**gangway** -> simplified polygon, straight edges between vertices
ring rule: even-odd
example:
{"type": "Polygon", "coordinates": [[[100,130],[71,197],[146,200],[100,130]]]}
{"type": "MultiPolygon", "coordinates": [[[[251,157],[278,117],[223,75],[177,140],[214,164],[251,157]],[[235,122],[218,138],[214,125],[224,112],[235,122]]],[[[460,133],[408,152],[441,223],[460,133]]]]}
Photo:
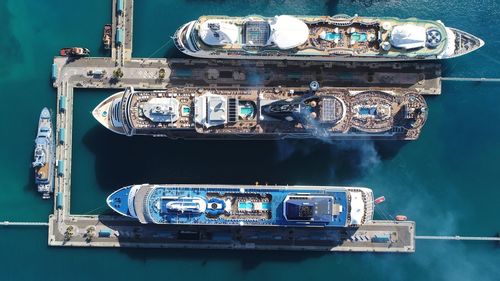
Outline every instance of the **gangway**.
{"type": "Polygon", "coordinates": [[[49,225],[48,222],[16,222],[6,221],[2,221],[1,223],[0,221],[0,226],[47,226],[49,225]]]}
{"type": "Polygon", "coordinates": [[[426,240],[446,240],[467,241],[499,241],[500,243],[500,236],[498,237],[481,237],[465,236],[461,236],[455,235],[457,236],[415,236],[415,239],[426,240]]]}
{"type": "Polygon", "coordinates": [[[441,80],[444,81],[454,81],[473,82],[500,82],[500,78],[488,78],[482,77],[478,78],[464,77],[441,77],[441,80]]]}

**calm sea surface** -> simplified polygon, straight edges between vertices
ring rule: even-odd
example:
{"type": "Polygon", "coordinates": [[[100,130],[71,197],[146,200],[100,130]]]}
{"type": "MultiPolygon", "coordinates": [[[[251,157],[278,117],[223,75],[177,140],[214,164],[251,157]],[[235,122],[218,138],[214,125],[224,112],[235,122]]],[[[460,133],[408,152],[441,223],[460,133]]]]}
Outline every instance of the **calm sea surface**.
{"type": "MultiPolygon", "coordinates": [[[[113,134],[98,125],[91,116],[91,109],[113,91],[77,90],[75,96],[73,147],[72,212],[94,214],[108,212],[104,200],[109,193],[122,186],[135,183],[197,183],[252,184],[256,181],[277,184],[357,185],[372,187],[376,194],[388,198],[380,208],[391,215],[404,214],[417,221],[417,235],[456,235],[491,236],[500,232],[500,88],[498,84],[453,82],[443,82],[443,96],[427,98],[430,110],[429,119],[419,140],[412,142],[345,142],[328,144],[320,141],[238,141],[175,141],[143,137],[127,138],[113,134]]],[[[257,252],[48,248],[46,228],[0,228],[0,280],[143,280],[147,277],[164,280],[320,280],[500,280],[500,248],[493,243],[417,241],[417,252],[411,255],[298,253],[294,252],[257,252]]],[[[55,107],[55,91],[49,83],[51,59],[62,46],[88,46],[95,56],[105,56],[100,47],[103,24],[111,22],[111,5],[109,0],[64,1],[0,0],[0,187],[0,220],[23,220],[46,221],[52,205],[36,193],[30,165],[38,115],[43,106],[55,107]]],[[[163,46],[179,25],[204,14],[248,15],[305,14],[330,15],[341,13],[374,16],[416,17],[441,20],[447,24],[479,36],[487,42],[484,48],[465,57],[443,62],[444,76],[465,77],[500,77],[500,0],[459,0],[451,1],[429,0],[342,0],[338,1],[270,0],[190,0],[186,1],[138,0],[134,11],[134,57],[182,56],[171,45],[163,46]]]]}

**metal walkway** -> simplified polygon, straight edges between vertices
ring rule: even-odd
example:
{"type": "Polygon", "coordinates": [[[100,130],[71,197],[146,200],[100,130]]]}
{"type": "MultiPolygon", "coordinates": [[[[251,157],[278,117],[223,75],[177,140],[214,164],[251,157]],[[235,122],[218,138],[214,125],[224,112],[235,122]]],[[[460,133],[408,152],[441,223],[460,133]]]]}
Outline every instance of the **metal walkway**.
{"type": "Polygon", "coordinates": [[[47,226],[50,224],[47,222],[18,222],[2,221],[4,222],[0,222],[0,226],[47,226]]]}
{"type": "Polygon", "coordinates": [[[500,241],[500,237],[480,237],[464,236],[460,236],[456,235],[458,236],[415,236],[415,239],[426,240],[447,240],[466,241],[500,241]]]}
{"type": "Polygon", "coordinates": [[[444,81],[453,81],[472,82],[500,82],[500,78],[478,78],[460,77],[441,77],[441,80],[444,81]]]}

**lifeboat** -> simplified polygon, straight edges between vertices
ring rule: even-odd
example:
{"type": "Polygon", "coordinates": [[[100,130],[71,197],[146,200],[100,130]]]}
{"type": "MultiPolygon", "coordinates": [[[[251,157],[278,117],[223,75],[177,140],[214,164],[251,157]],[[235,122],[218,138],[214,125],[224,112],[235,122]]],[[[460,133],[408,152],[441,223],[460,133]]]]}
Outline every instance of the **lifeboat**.
{"type": "Polygon", "coordinates": [[[385,201],[385,197],[383,196],[379,196],[381,197],[376,198],[374,201],[375,204],[379,204],[385,201]]]}
{"type": "Polygon", "coordinates": [[[111,24],[106,24],[104,27],[103,32],[103,36],[102,41],[105,49],[107,50],[111,48],[111,38],[112,28],[111,24]]]}
{"type": "Polygon", "coordinates": [[[89,49],[85,48],[77,47],[72,47],[70,48],[62,48],[60,51],[60,56],[77,57],[81,57],[90,55],[90,53],[89,49]]]}
{"type": "Polygon", "coordinates": [[[407,219],[407,217],[403,215],[397,215],[395,218],[396,221],[406,221],[407,219]]]}

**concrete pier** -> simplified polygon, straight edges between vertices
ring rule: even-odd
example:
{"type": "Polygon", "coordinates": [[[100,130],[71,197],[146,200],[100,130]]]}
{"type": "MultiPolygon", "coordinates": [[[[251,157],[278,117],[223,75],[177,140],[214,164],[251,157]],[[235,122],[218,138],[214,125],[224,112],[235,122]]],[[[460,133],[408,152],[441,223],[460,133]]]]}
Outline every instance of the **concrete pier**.
{"type": "Polygon", "coordinates": [[[335,229],[326,230],[322,228],[270,227],[198,226],[160,225],[142,225],[137,222],[128,219],[111,216],[88,216],[70,215],[62,222],[58,222],[55,216],[51,216],[49,220],[49,245],[53,246],[98,247],[124,247],[169,248],[216,249],[292,250],[358,252],[415,252],[414,231],[415,226],[414,222],[376,221],[364,225],[359,228],[335,229]]]}
{"type": "Polygon", "coordinates": [[[56,88],[61,79],[70,82],[77,88],[122,89],[127,86],[143,89],[164,89],[170,86],[249,87],[302,87],[307,88],[311,81],[316,80],[322,86],[344,88],[359,90],[391,90],[412,91],[425,95],[437,95],[441,94],[440,65],[432,63],[411,63],[402,65],[398,63],[381,64],[345,62],[332,63],[267,61],[263,62],[224,60],[219,61],[196,59],[147,59],[133,58],[117,68],[112,58],[81,58],[74,61],[64,57],[55,57],[54,62],[58,68],[59,77],[53,82],[56,88]],[[112,74],[119,68],[123,73],[123,77],[116,79],[112,74]],[[91,75],[92,71],[105,71],[104,75],[91,75]],[[160,80],[159,73],[162,68],[165,72],[165,77],[160,80]]]}
{"type": "MultiPolygon", "coordinates": [[[[188,248],[282,250],[348,251],[357,252],[415,252],[415,222],[374,221],[358,228],[340,228],[336,229],[283,227],[258,227],[143,225],[121,216],[90,216],[70,214],[71,201],[72,126],[73,118],[73,88],[120,89],[130,86],[140,89],[164,89],[169,86],[248,87],[307,87],[312,80],[317,80],[323,86],[360,90],[379,89],[395,91],[414,91],[422,94],[437,95],[441,93],[441,69],[438,63],[368,63],[340,62],[336,63],[265,61],[219,60],[146,58],[132,58],[133,0],[112,0],[112,49],[110,58],[79,58],[55,57],[53,69],[55,78],[52,85],[57,88],[57,104],[56,131],[65,130],[65,135],[57,134],[55,192],[53,214],[49,217],[48,244],[52,246],[188,248]],[[165,72],[165,77],[158,76],[162,68],[165,72]],[[120,77],[116,75],[118,68],[124,74],[120,77]]],[[[105,198],[95,198],[103,203],[105,198]]]]}

